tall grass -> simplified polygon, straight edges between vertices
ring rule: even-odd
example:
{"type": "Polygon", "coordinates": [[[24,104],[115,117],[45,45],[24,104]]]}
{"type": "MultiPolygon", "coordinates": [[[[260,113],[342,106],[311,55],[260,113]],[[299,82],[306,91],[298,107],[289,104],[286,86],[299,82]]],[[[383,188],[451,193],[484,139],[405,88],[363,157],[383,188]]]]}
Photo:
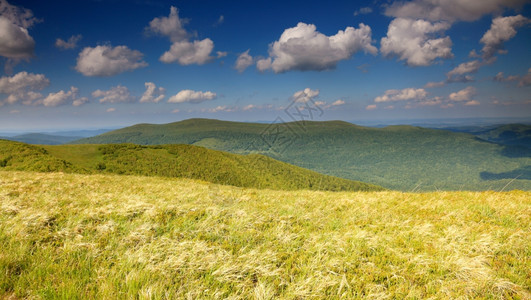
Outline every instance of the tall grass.
{"type": "Polygon", "coordinates": [[[512,298],[530,299],[531,280],[531,193],[518,191],[506,192],[444,192],[430,193],[279,191],[248,189],[217,185],[194,180],[128,176],[14,172],[0,172],[0,297],[10,298],[117,299],[224,298],[241,299],[362,298],[385,299],[402,298],[419,299],[477,298],[494,299],[512,298]]]}

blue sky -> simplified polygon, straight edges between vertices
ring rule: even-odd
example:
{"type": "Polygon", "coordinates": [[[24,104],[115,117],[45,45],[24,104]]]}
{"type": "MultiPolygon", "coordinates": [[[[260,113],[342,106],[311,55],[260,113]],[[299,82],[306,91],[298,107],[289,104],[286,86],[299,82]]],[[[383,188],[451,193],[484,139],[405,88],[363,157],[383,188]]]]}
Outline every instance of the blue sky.
{"type": "Polygon", "coordinates": [[[316,120],[344,120],[361,123],[370,120],[510,117],[531,118],[531,0],[487,0],[337,1],[177,1],[124,0],[30,1],[0,0],[0,60],[3,66],[0,78],[0,131],[93,128],[130,125],[138,123],[163,123],[198,117],[245,121],[291,120],[293,109],[318,108],[319,113],[310,116],[316,120]]]}

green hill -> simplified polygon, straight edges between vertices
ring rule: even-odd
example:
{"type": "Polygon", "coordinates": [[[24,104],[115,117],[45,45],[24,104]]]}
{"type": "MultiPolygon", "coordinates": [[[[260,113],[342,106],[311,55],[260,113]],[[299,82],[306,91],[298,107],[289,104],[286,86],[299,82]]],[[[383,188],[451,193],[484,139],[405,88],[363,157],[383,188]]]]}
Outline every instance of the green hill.
{"type": "Polygon", "coordinates": [[[232,122],[204,119],[191,119],[184,121],[161,125],[141,124],[113,131],[94,137],[75,141],[75,143],[131,143],[147,145],[164,144],[190,144],[203,146],[208,148],[242,154],[253,153],[263,154],[282,161],[325,174],[377,184],[388,188],[404,190],[446,190],[531,189],[531,175],[529,166],[531,165],[531,150],[525,148],[497,144],[482,140],[470,134],[408,126],[391,126],[383,128],[372,128],[359,126],[340,121],[316,122],[297,122],[277,124],[264,124],[232,122]]]}
{"type": "Polygon", "coordinates": [[[236,186],[288,190],[302,189],[340,191],[371,190],[381,190],[381,187],[345,179],[324,175],[256,154],[248,155],[240,155],[218,151],[190,145],[141,146],[132,144],[88,145],[35,146],[16,142],[0,140],[0,169],[9,170],[41,171],[48,172],[58,171],[76,173],[105,173],[186,178],[198,179],[211,182],[236,186]]]}

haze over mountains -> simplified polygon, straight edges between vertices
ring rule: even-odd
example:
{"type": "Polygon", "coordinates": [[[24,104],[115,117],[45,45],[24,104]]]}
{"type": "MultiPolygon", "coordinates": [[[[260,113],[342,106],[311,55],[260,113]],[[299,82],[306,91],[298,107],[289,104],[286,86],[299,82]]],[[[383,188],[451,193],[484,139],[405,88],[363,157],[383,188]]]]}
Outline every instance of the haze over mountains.
{"type": "Polygon", "coordinates": [[[471,134],[407,126],[390,126],[383,128],[363,127],[340,121],[312,122],[308,121],[277,124],[265,124],[233,122],[205,119],[192,119],[184,121],[160,125],[140,124],[109,132],[94,137],[78,140],[73,143],[86,144],[129,143],[145,145],[170,144],[189,144],[241,154],[257,153],[325,174],[381,185],[387,188],[403,190],[448,190],[531,189],[531,150],[526,147],[530,131],[528,125],[512,125],[508,128],[514,133],[508,134],[502,127],[479,133],[495,141],[506,141],[513,144],[504,145],[483,140],[471,134]]]}

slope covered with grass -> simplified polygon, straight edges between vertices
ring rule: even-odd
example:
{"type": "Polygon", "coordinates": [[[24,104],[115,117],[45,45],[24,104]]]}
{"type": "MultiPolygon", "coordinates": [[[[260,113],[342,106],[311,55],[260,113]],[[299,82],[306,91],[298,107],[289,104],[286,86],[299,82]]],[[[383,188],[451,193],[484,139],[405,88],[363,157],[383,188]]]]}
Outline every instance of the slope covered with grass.
{"type": "Polygon", "coordinates": [[[530,299],[531,240],[531,194],[527,192],[440,192],[436,193],[277,191],[235,188],[184,179],[107,175],[86,175],[55,173],[0,172],[0,298],[136,299],[193,298],[276,299],[328,298],[361,299],[373,298],[386,299],[420,298],[445,299],[467,298],[490,299],[530,299]]]}
{"type": "Polygon", "coordinates": [[[191,119],[179,122],[159,125],[141,124],[109,132],[102,135],[77,141],[75,143],[119,143],[128,142],[147,145],[175,143],[200,145],[208,148],[239,153],[258,153],[305,168],[326,174],[381,185],[388,188],[404,190],[498,190],[509,188],[531,190],[531,151],[527,148],[501,145],[482,140],[470,134],[407,126],[391,126],[383,128],[370,128],[339,121],[315,122],[298,122],[279,124],[262,124],[231,122],[205,119],[191,119]]]}
{"type": "Polygon", "coordinates": [[[0,169],[13,170],[46,171],[58,171],[82,173],[111,173],[118,174],[190,178],[242,187],[250,187],[289,190],[302,189],[340,191],[371,190],[381,190],[381,187],[360,182],[324,175],[298,167],[261,155],[239,155],[188,145],[141,146],[132,144],[86,145],[36,146],[7,141],[0,141],[0,169]]]}

